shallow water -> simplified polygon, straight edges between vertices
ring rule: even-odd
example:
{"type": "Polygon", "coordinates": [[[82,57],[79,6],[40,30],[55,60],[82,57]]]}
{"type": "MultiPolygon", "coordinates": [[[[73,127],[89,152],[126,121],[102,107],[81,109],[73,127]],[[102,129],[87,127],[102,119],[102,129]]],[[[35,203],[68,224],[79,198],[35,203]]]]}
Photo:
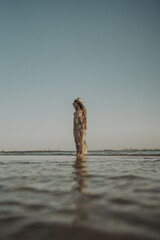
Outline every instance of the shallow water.
{"type": "Polygon", "coordinates": [[[88,159],[78,160],[73,156],[2,156],[0,158],[0,239],[4,240],[9,239],[74,239],[143,239],[160,240],[160,157],[128,156],[89,156],[88,159]]]}

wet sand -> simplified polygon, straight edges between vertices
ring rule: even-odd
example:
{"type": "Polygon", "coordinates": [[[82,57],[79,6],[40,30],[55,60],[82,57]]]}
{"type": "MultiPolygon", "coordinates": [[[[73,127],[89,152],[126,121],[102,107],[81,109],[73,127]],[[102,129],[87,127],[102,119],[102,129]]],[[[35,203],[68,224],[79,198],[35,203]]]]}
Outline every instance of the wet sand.
{"type": "Polygon", "coordinates": [[[27,240],[32,239],[87,239],[132,240],[141,239],[160,240],[160,158],[155,156],[146,157],[142,156],[89,156],[88,159],[77,159],[73,156],[1,156],[0,157],[0,240],[19,239],[27,240]]]}

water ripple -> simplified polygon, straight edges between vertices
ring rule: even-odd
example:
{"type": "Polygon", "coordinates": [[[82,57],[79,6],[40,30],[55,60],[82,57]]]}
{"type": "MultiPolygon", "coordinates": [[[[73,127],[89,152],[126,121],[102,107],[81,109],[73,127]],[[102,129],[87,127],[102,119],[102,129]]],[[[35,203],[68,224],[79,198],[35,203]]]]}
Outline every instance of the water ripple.
{"type": "Polygon", "coordinates": [[[70,156],[30,156],[13,156],[8,156],[6,160],[1,155],[0,158],[0,230],[1,240],[15,240],[19,239],[28,240],[55,239],[59,240],[66,239],[80,239],[137,240],[159,240],[160,238],[160,166],[160,159],[153,157],[124,157],[90,156],[87,160],[82,161],[70,156]]]}

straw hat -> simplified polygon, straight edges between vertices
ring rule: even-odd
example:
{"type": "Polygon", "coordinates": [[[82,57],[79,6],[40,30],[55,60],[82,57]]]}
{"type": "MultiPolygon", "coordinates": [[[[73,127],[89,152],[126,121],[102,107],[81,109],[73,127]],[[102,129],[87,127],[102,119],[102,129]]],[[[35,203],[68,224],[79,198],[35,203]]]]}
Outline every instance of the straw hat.
{"type": "Polygon", "coordinates": [[[74,100],[84,106],[83,99],[80,97],[79,97],[76,99],[74,100]]]}

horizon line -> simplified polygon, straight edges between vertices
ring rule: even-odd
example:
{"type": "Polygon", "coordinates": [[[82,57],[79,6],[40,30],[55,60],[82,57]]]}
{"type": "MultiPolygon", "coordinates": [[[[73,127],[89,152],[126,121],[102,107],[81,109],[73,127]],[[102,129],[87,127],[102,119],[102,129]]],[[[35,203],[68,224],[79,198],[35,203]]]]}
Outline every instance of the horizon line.
{"type": "MultiPolygon", "coordinates": [[[[160,148],[116,148],[118,149],[114,148],[115,149],[110,148],[108,149],[102,149],[92,150],[88,150],[88,152],[97,151],[134,151],[132,150],[137,151],[160,151],[160,148]]],[[[27,149],[29,150],[0,150],[0,153],[5,152],[75,152],[75,150],[58,150],[60,149],[56,150],[57,149],[53,150],[49,150],[51,149],[45,150],[46,149],[42,150],[31,150],[27,149]]]]}

